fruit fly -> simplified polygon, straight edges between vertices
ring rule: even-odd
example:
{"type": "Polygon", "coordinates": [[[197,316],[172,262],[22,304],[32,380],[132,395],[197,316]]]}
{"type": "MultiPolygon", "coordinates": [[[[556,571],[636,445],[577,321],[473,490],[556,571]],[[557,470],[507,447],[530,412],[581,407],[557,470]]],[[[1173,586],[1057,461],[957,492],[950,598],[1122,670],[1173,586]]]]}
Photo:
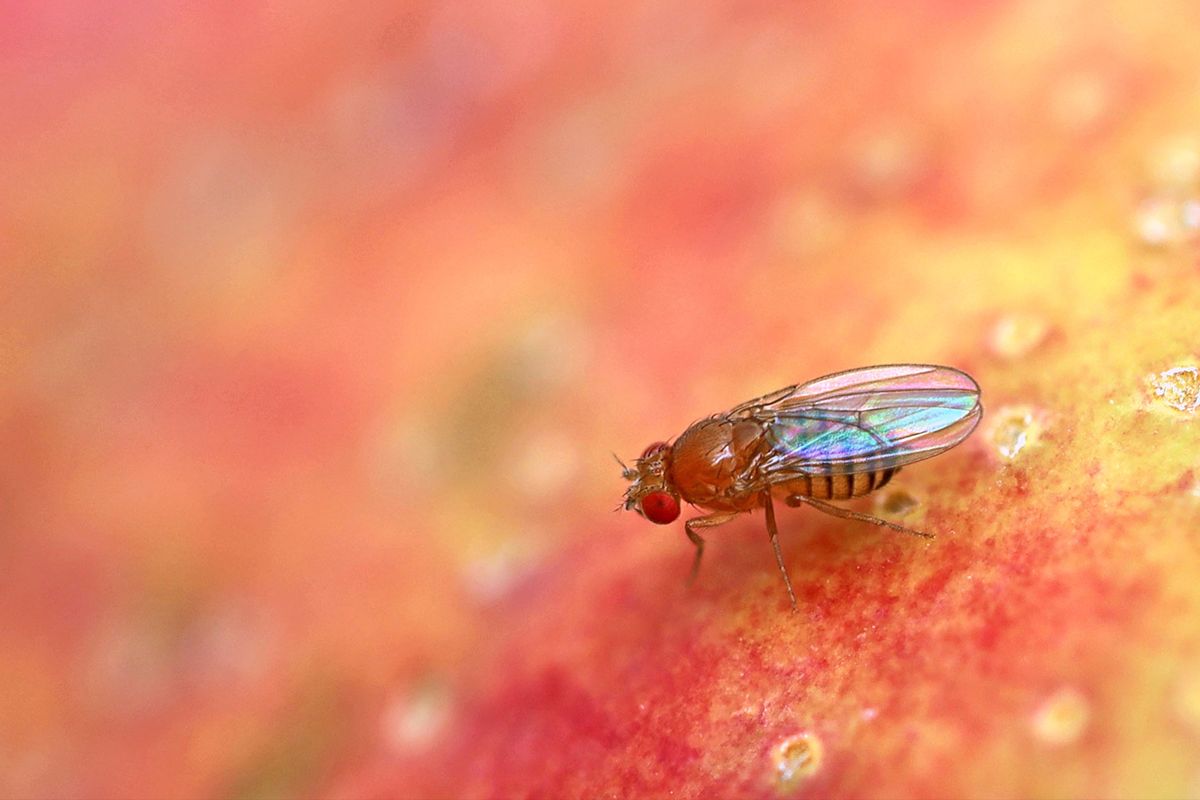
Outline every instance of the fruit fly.
{"type": "Polygon", "coordinates": [[[685,533],[696,548],[688,583],[696,578],[706,542],[699,531],[718,526],[758,507],[765,509],[766,527],[793,610],[797,602],[780,550],[773,500],[778,498],[791,508],[806,504],[837,517],[859,520],[930,539],[931,535],[826,502],[863,496],[886,485],[902,466],[938,455],[966,439],[982,417],[979,386],[967,373],[946,366],[904,364],[867,367],[841,372],[773,392],[692,424],[675,441],[652,443],[623,475],[629,482],[623,506],[660,525],[678,519],[682,500],[709,512],[685,522],[685,533]]]}

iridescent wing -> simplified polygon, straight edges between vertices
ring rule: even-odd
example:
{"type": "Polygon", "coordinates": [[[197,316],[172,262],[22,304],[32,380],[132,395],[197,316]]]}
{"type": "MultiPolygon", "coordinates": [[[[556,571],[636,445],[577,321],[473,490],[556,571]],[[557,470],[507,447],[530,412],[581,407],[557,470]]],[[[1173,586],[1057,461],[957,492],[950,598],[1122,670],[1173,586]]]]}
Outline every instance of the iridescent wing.
{"type": "Polygon", "coordinates": [[[949,367],[926,365],[889,365],[850,370],[785,389],[738,407],[731,413],[744,412],[763,423],[771,452],[761,466],[773,484],[797,475],[858,473],[896,467],[932,457],[958,444],[970,434],[982,416],[979,387],[969,375],[949,367]]]}

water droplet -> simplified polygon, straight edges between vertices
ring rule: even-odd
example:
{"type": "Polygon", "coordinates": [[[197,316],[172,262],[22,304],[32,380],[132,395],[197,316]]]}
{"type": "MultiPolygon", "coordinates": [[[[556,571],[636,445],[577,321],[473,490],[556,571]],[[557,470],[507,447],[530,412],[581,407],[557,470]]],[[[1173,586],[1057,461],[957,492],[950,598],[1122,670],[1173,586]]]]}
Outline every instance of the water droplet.
{"type": "Polygon", "coordinates": [[[989,424],[987,438],[993,445],[1000,457],[1006,461],[1014,461],[1018,455],[1037,442],[1040,437],[1042,426],[1038,418],[1039,414],[1030,406],[1004,406],[993,413],[989,424]]]}
{"type": "Polygon", "coordinates": [[[393,699],[384,709],[382,721],[382,734],[387,745],[399,753],[423,748],[432,742],[446,726],[449,720],[451,700],[449,690],[442,682],[434,680],[427,680],[393,699]]]}
{"type": "Polygon", "coordinates": [[[1149,378],[1155,396],[1160,403],[1181,412],[1192,415],[1200,406],[1200,370],[1195,366],[1179,366],[1162,372],[1149,378]]]}
{"type": "Polygon", "coordinates": [[[1200,196],[1181,192],[1163,192],[1144,199],[1136,210],[1134,223],[1136,234],[1141,241],[1149,246],[1162,247],[1181,244],[1200,236],[1200,196]]]}
{"type": "Polygon", "coordinates": [[[776,771],[776,780],[781,789],[790,790],[795,788],[818,771],[822,760],[823,750],[820,740],[810,733],[801,733],[785,738],[774,748],[772,756],[776,771]]]}
{"type": "Polygon", "coordinates": [[[865,721],[873,721],[878,715],[878,709],[871,707],[863,709],[860,713],[861,719],[865,721]]]}
{"type": "Polygon", "coordinates": [[[904,517],[919,505],[919,501],[906,491],[902,489],[894,489],[876,497],[876,507],[879,512],[892,517],[904,517]]]}
{"type": "Polygon", "coordinates": [[[1018,312],[1004,316],[995,323],[989,335],[989,345],[992,352],[1003,358],[1014,359],[1028,354],[1044,341],[1049,331],[1049,325],[1043,318],[1029,313],[1018,312]]]}
{"type": "Polygon", "coordinates": [[[1066,745],[1077,741],[1085,731],[1090,718],[1091,708],[1086,698],[1078,689],[1066,687],[1057,691],[1047,698],[1032,717],[1031,724],[1034,735],[1042,742],[1056,746],[1066,745]]]}

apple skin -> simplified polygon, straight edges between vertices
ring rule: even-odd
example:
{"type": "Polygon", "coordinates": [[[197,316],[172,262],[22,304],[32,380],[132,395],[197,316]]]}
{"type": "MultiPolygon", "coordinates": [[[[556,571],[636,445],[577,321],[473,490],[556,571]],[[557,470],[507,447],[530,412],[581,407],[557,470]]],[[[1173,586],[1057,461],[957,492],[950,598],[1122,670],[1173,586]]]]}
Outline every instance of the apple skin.
{"type": "MultiPolygon", "coordinates": [[[[1186,163],[1198,144],[1166,145],[1161,124],[1176,89],[1155,77],[1157,65],[1196,64],[1179,38],[1139,17],[1156,43],[1153,54],[1103,38],[1051,47],[1039,24],[1006,6],[960,19],[952,37],[887,17],[928,49],[869,44],[871,27],[851,11],[833,12],[825,43],[895,57],[900,87],[847,66],[868,101],[855,106],[838,80],[823,85],[784,143],[779,128],[734,124],[700,134],[682,103],[632,159],[631,178],[606,212],[595,278],[565,279],[588,311],[547,318],[571,334],[544,348],[547,361],[587,356],[568,382],[544,392],[508,387],[473,398],[492,376],[511,375],[528,323],[519,320],[455,383],[468,435],[442,421],[445,440],[478,439],[491,408],[518,414],[512,433],[490,432],[451,497],[453,524],[474,531],[532,531],[537,543],[501,596],[486,596],[461,663],[435,658],[428,671],[445,684],[445,713],[423,739],[353,752],[329,790],[335,796],[556,797],[943,797],[1178,796],[1200,792],[1200,560],[1198,552],[1200,420],[1186,407],[1197,391],[1182,372],[1200,359],[1200,278],[1195,240],[1148,241],[1139,194],[1195,197],[1196,175],[1182,189],[1147,165],[1165,148],[1186,163]],[[982,385],[985,419],[971,439],[941,457],[906,468],[880,497],[854,506],[884,514],[898,490],[917,502],[902,521],[937,535],[930,543],[808,511],[781,511],[782,546],[800,606],[791,612],[758,513],[713,530],[698,582],[683,586],[692,551],[681,529],[608,512],[624,488],[603,454],[615,445],[627,459],[699,418],[775,388],[844,368],[900,361],[947,363],[970,371],[982,385]],[[494,481],[526,438],[548,428],[579,445],[572,480],[517,495],[494,481]],[[846,131],[864,131],[913,158],[896,172],[857,174],[846,131]],[[1003,54],[1040,53],[1018,66],[1003,54]]],[[[710,85],[702,101],[717,107],[730,100],[710,85]]],[[[1181,124],[1195,135],[1200,117],[1181,124]]]]}
{"type": "Polygon", "coordinates": [[[1195,2],[1053,4],[924,0],[869,3],[463,4],[274,4],[266,10],[137,8],[109,17],[59,2],[3,11],[0,256],[5,276],[0,395],[0,796],[181,797],[1175,797],[1200,795],[1200,390],[1199,109],[1195,2]],[[792,612],[758,512],[713,530],[698,581],[684,586],[693,551],[682,530],[614,511],[625,488],[611,451],[627,460],[701,417],[786,385],[847,368],[895,362],[944,363],[969,371],[982,386],[986,417],[970,440],[934,459],[906,467],[884,491],[849,505],[936,534],[931,542],[803,510],[778,509],[783,553],[799,602],[792,612]]]}
{"type": "MultiPolygon", "coordinates": [[[[546,345],[547,361],[586,351],[586,367],[546,394],[509,387],[472,399],[492,375],[509,375],[527,322],[515,322],[458,382],[459,419],[487,420],[478,407],[508,409],[520,417],[510,434],[490,432],[449,506],[474,508],[446,515],[468,530],[533,530],[541,539],[500,597],[486,597],[464,661],[429,668],[445,686],[445,713],[424,739],[353,752],[328,790],[336,796],[555,797],[904,797],[1179,796],[1200,789],[1198,689],[1200,682],[1200,558],[1196,557],[1200,421],[1163,400],[1190,387],[1162,388],[1162,373],[1200,358],[1200,278],[1194,241],[1149,245],[1140,235],[1137,193],[1162,190],[1144,166],[1162,141],[1153,110],[1173,92],[1153,79],[1153,63],[1196,63],[1174,36],[1158,28],[1159,55],[1126,52],[1113,63],[1083,45],[1022,68],[989,59],[1046,43],[1035,24],[1007,8],[965,20],[953,39],[935,38],[928,51],[890,51],[905,67],[900,90],[863,75],[871,102],[846,110],[837,83],[816,93],[812,120],[797,117],[793,144],[752,125],[696,133],[681,106],[641,153],[603,231],[596,278],[566,279],[588,311],[566,314],[567,343],[546,345]],[[985,419],[973,437],[951,452],[905,469],[880,497],[854,507],[886,514],[889,493],[901,491],[917,502],[902,521],[937,535],[930,543],[808,511],[781,511],[783,549],[800,607],[791,611],[758,513],[713,530],[698,582],[683,586],[692,552],[679,524],[661,528],[609,510],[624,489],[605,454],[614,444],[627,459],[702,416],[787,384],[854,366],[900,361],[947,363],[970,371],[982,385],[985,419]],[[515,497],[493,480],[530,434],[546,427],[579,444],[573,480],[515,497]],[[857,174],[839,136],[846,130],[884,131],[915,151],[912,171],[883,181],[857,174]],[[1059,81],[1073,69],[1105,97],[1095,115],[1057,125],[1029,108],[1075,108],[1059,81]],[[781,152],[815,165],[782,201],[781,152]],[[945,137],[935,142],[894,127],[896,115],[945,137]],[[884,103],[898,94],[917,108],[912,117],[884,103]],[[1119,178],[1090,168],[1118,162],[1119,178]],[[961,80],[941,70],[948,61],[962,68],[961,80]]],[[[834,15],[837,34],[861,43],[852,20],[834,15]]],[[[911,23],[912,42],[931,33],[911,23]]]]}
{"type": "MultiPolygon", "coordinates": [[[[1184,793],[1196,775],[1190,754],[1196,725],[1197,594],[1186,576],[1196,566],[1194,524],[1200,509],[1190,468],[1199,438],[1193,420],[1168,414],[1134,381],[1087,382],[1088,367],[1064,344],[1016,365],[982,361],[975,369],[993,413],[1003,415],[1011,401],[1034,402],[1048,419],[1041,433],[1010,461],[998,456],[992,418],[959,449],[902,471],[895,483],[920,501],[904,522],[938,533],[931,543],[801,510],[781,513],[785,556],[800,604],[795,613],[789,607],[758,513],[712,532],[701,576],[690,590],[682,585],[692,551],[679,530],[653,527],[632,515],[593,514],[594,530],[540,564],[498,605],[455,692],[454,711],[420,753],[365,767],[334,793],[348,796],[408,794],[439,796],[1128,796],[1184,793]],[[816,741],[821,754],[809,775],[782,777],[778,747],[797,734],[816,741]]],[[[1141,348],[1128,340],[1105,352],[1098,332],[1093,343],[1115,373],[1141,348]]],[[[1182,306],[1160,311],[1160,325],[1196,325],[1182,306]]]]}

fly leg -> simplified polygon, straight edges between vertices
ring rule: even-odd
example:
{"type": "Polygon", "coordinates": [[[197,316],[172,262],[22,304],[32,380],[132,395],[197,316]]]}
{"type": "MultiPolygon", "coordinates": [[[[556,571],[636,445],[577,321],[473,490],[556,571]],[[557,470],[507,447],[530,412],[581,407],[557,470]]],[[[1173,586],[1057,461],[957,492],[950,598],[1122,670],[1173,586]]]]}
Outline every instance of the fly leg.
{"type": "Polygon", "coordinates": [[[785,503],[791,507],[798,507],[803,504],[809,504],[823,512],[837,517],[857,520],[880,526],[884,526],[894,530],[929,539],[935,538],[933,534],[905,527],[871,515],[839,507],[811,497],[796,494],[786,498],[785,503]]]}
{"type": "Polygon", "coordinates": [[[790,579],[785,566],[778,538],[778,534],[770,489],[762,491],[762,499],[765,510],[768,533],[789,598],[793,611],[797,610],[797,602],[790,579]]]}
{"type": "Polygon", "coordinates": [[[687,520],[685,524],[685,530],[688,537],[695,546],[695,554],[692,566],[687,582],[688,586],[692,585],[696,578],[704,549],[705,541],[695,529],[714,527],[725,523],[737,516],[737,512],[718,512],[712,514],[687,520]]]}

